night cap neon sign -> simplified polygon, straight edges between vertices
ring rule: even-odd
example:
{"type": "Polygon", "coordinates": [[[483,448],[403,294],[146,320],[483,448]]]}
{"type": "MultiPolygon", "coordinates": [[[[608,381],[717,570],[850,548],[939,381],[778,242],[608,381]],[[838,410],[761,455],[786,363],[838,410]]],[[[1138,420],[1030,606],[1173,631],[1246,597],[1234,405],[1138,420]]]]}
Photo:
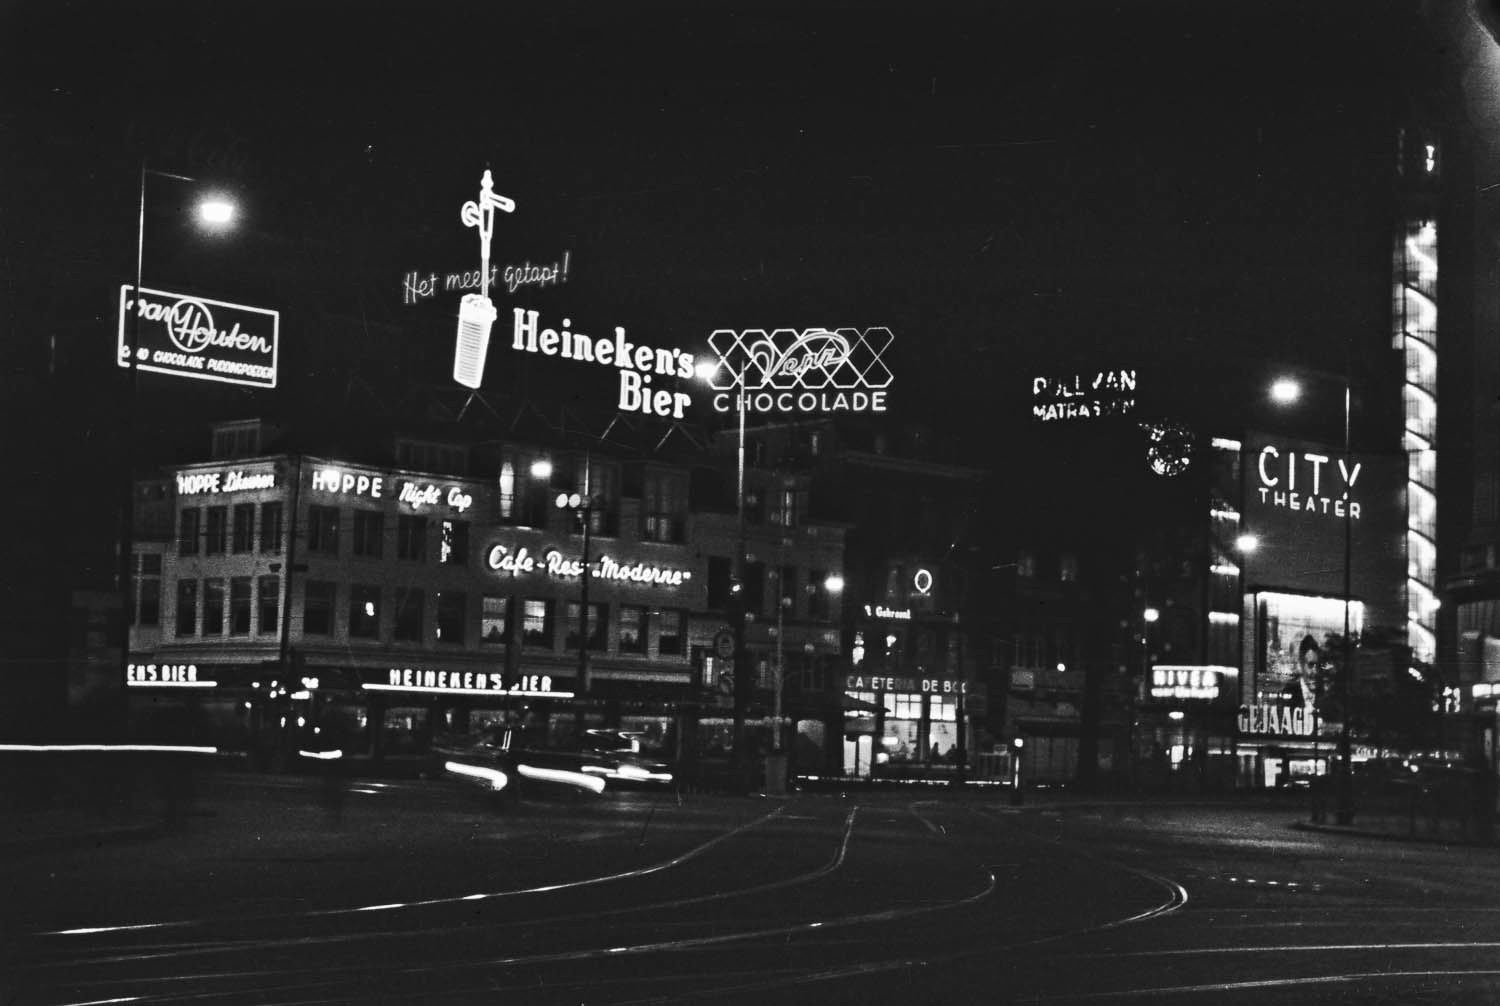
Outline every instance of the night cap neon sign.
{"type": "Polygon", "coordinates": [[[494,192],[491,172],[487,168],[483,173],[479,200],[466,202],[461,209],[461,219],[465,226],[478,228],[481,248],[481,293],[467,294],[461,299],[453,375],[455,382],[467,387],[477,389],[482,381],[490,334],[497,312],[488,295],[491,244],[495,208],[511,214],[516,206],[513,201],[494,192]]]}

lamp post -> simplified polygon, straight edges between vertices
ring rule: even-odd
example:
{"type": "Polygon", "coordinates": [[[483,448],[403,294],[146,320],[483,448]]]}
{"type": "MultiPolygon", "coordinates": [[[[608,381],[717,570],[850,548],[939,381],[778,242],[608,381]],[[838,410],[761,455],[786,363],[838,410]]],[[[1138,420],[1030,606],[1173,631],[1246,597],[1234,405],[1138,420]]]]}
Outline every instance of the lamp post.
{"type": "MultiPolygon", "coordinates": [[[[578,674],[577,690],[580,696],[586,697],[590,691],[589,644],[589,591],[591,579],[591,528],[594,509],[591,486],[591,452],[585,451],[582,493],[559,493],[555,501],[557,508],[572,511],[581,517],[583,537],[581,563],[578,674]]],[[[547,469],[550,475],[550,464],[547,469]]]]}
{"type": "MultiPolygon", "coordinates": [[[[119,362],[126,368],[129,407],[122,410],[122,431],[124,439],[124,478],[118,563],[122,604],[121,683],[127,682],[130,657],[130,628],[135,618],[133,585],[134,573],[134,452],[135,428],[134,405],[138,395],[140,330],[140,301],[143,282],[147,185],[147,176],[196,184],[197,178],[150,168],[144,156],[139,168],[137,234],[133,298],[126,300],[125,308],[129,313],[127,344],[119,362]]],[[[209,233],[215,233],[233,225],[238,209],[230,199],[218,194],[206,194],[197,201],[197,217],[200,229],[209,233]]]]}
{"type": "Polygon", "coordinates": [[[1150,679],[1150,659],[1149,638],[1150,626],[1159,620],[1161,614],[1157,608],[1148,606],[1142,611],[1142,642],[1140,683],[1131,692],[1129,732],[1130,763],[1133,769],[1135,765],[1138,702],[1142,690],[1147,687],[1150,679]]]}
{"type": "MultiPolygon", "coordinates": [[[[1334,684],[1340,707],[1340,724],[1337,749],[1338,769],[1336,776],[1336,823],[1343,825],[1352,824],[1354,817],[1352,788],[1349,692],[1354,648],[1351,639],[1350,611],[1352,600],[1352,502],[1346,485],[1344,498],[1343,613],[1342,651],[1334,684]]],[[[1350,463],[1351,445],[1352,382],[1347,371],[1343,376],[1343,464],[1347,470],[1350,463]]],[[[1300,399],[1301,385],[1291,378],[1280,378],[1271,386],[1271,398],[1281,404],[1290,405],[1300,399]]]]}

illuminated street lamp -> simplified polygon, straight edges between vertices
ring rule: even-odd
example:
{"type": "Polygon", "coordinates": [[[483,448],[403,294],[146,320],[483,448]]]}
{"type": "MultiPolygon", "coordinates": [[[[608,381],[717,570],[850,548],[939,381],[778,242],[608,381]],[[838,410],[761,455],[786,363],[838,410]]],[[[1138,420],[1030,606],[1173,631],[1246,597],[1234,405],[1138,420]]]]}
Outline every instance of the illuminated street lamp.
{"type": "MultiPolygon", "coordinates": [[[[585,697],[590,690],[589,641],[589,591],[591,580],[591,531],[594,509],[591,488],[591,452],[585,452],[582,492],[558,493],[554,502],[557,509],[569,511],[579,515],[582,525],[583,540],[582,545],[580,584],[579,646],[577,693],[585,697]]],[[[539,461],[532,465],[532,474],[539,478],[550,478],[552,473],[551,462],[539,461]]]]}
{"type": "MultiPolygon", "coordinates": [[[[140,341],[140,302],[143,283],[147,188],[147,177],[197,184],[197,178],[150,168],[142,157],[138,180],[138,217],[134,289],[125,307],[129,314],[128,341],[120,362],[127,370],[130,407],[122,411],[125,466],[119,562],[123,625],[121,668],[122,680],[127,676],[130,659],[130,627],[134,622],[134,598],[132,589],[134,577],[134,405],[138,393],[140,341]]],[[[211,234],[221,233],[230,228],[237,217],[237,205],[223,193],[203,194],[195,205],[200,231],[211,234]]]]}
{"type": "MultiPolygon", "coordinates": [[[[1350,637],[1350,609],[1352,602],[1351,572],[1352,558],[1352,505],[1344,506],[1343,611],[1343,650],[1335,681],[1340,704],[1340,726],[1338,744],[1339,767],[1336,780],[1336,823],[1343,825],[1352,824],[1354,819],[1351,768],[1349,693],[1353,647],[1350,637]]],[[[1347,373],[1343,377],[1343,465],[1350,465],[1350,440],[1352,384],[1347,373]]],[[[1271,385],[1270,392],[1273,401],[1286,405],[1294,403],[1300,398],[1301,388],[1299,382],[1291,378],[1280,378],[1271,385]]]]}

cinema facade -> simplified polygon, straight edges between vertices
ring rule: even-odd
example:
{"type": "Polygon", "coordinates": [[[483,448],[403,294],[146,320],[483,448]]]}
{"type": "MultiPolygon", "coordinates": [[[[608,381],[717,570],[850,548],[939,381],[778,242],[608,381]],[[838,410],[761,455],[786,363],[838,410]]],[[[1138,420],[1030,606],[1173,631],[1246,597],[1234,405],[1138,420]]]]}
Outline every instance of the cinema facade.
{"type": "MultiPolygon", "coordinates": [[[[127,691],[136,732],[197,738],[246,755],[259,768],[290,767],[335,731],[352,756],[388,765],[420,764],[446,739],[505,724],[521,727],[537,742],[566,747],[583,728],[608,727],[638,733],[644,746],[675,757],[721,736],[731,714],[718,651],[727,630],[734,513],[695,513],[690,506],[690,471],[685,466],[507,444],[476,466],[495,470],[487,479],[440,473],[468,470],[467,449],[397,442],[393,465],[379,466],[322,456],[256,453],[253,432],[238,451],[215,450],[216,460],[177,467],[139,485],[127,691]],[[556,497],[580,491],[587,479],[594,505],[559,508],[556,497]],[[584,564],[588,564],[587,619],[581,613],[584,564]]],[[[794,667],[824,669],[833,681],[840,652],[840,597],[823,586],[841,573],[844,529],[778,513],[776,526],[747,528],[748,551],[766,556],[762,537],[778,541],[776,573],[804,585],[782,616],[783,638],[795,642],[794,667]]],[[[750,657],[764,686],[775,661],[775,637],[750,634],[750,657]]],[[[748,591],[762,625],[774,620],[774,602],[761,582],[748,591]]],[[[837,693],[826,710],[804,707],[800,716],[842,725],[837,693]]],[[[819,770],[826,755],[816,749],[804,755],[819,770]]],[[[747,576],[766,577],[767,563],[748,566],[747,576]]]]}

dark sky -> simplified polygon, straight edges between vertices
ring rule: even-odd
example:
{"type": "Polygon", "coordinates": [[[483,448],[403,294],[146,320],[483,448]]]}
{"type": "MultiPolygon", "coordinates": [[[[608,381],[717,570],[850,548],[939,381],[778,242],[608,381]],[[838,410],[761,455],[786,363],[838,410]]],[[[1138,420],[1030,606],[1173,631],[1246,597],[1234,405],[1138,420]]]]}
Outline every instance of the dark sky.
{"type": "MultiPolygon", "coordinates": [[[[1403,67],[1433,57],[1407,2],[1303,2],[755,3],[135,3],[53,2],[0,5],[7,378],[17,387],[47,365],[64,396],[109,376],[116,290],[133,272],[138,158],[166,170],[233,181],[249,214],[234,240],[207,246],[174,225],[180,186],[153,180],[148,205],[147,277],[283,310],[285,397],[322,396],[357,372],[378,388],[448,377],[456,295],[404,306],[400,278],[407,269],[442,272],[477,267],[477,239],[457,218],[486,166],[519,208],[496,224],[496,261],[550,261],[570,251],[569,284],[544,293],[495,299],[569,317],[584,332],[624,325],[642,342],[698,348],[714,327],[890,326],[897,340],[894,406],[915,421],[972,433],[1022,426],[1032,374],[1137,366],[1159,403],[1233,399],[1254,363],[1285,359],[1336,367],[1345,335],[1382,345],[1394,121],[1416,84],[1403,67]],[[357,356],[309,308],[355,320],[357,356]]],[[[151,398],[224,413],[257,411],[256,395],[147,378],[151,398]]],[[[535,381],[569,380],[536,364],[535,381]]]]}

